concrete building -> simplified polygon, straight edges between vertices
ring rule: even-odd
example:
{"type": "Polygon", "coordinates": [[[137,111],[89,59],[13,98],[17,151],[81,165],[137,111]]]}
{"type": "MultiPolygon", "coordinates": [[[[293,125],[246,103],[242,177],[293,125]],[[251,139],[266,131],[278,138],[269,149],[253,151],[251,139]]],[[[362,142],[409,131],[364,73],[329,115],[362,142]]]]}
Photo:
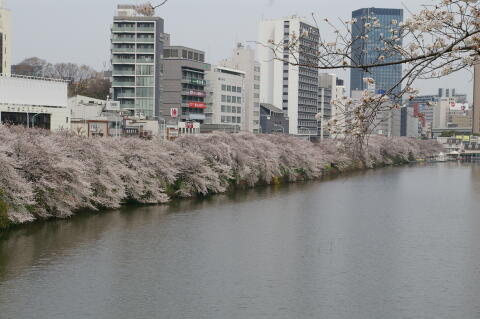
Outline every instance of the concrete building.
{"type": "Polygon", "coordinates": [[[0,76],[0,120],[3,124],[20,125],[51,130],[70,129],[71,112],[68,108],[67,95],[67,81],[19,76],[0,76]]]}
{"type": "Polygon", "coordinates": [[[210,65],[205,62],[205,52],[181,46],[170,46],[169,41],[164,48],[163,77],[163,101],[161,111],[161,115],[173,129],[180,122],[194,122],[203,124],[206,118],[205,114],[206,104],[206,83],[205,76],[207,71],[210,70],[210,65]]]}
{"type": "MultiPolygon", "coordinates": [[[[377,113],[375,118],[373,122],[369,124],[368,130],[371,135],[380,135],[389,137],[392,136],[400,136],[401,132],[401,110],[392,108],[392,102],[385,102],[381,107],[386,110],[377,113]]],[[[353,105],[358,104],[364,92],[363,90],[356,90],[352,91],[352,95],[353,105]]],[[[375,87],[372,87],[369,89],[375,91],[375,87]]]]}
{"type": "Polygon", "coordinates": [[[420,136],[419,127],[419,119],[416,115],[414,109],[410,107],[402,107],[400,110],[400,133],[398,136],[417,138],[420,136]]]}
{"type": "MultiPolygon", "coordinates": [[[[317,119],[321,119],[318,122],[320,140],[321,139],[330,137],[330,132],[327,128],[327,123],[331,120],[333,116],[337,114],[340,110],[336,109],[332,103],[332,102],[338,98],[336,94],[341,94],[342,90],[337,88],[339,84],[343,85],[343,81],[339,80],[335,74],[319,73],[319,85],[318,114],[317,119]]],[[[339,113],[337,117],[341,117],[339,113]]]]}
{"type": "Polygon", "coordinates": [[[11,69],[11,32],[10,11],[4,7],[3,0],[0,0],[0,74],[6,75],[10,75],[11,69]]]}
{"type": "Polygon", "coordinates": [[[474,91],[473,112],[473,134],[480,134],[480,62],[477,62],[474,66],[474,91]]]}
{"type": "MultiPolygon", "coordinates": [[[[377,8],[362,8],[352,12],[352,18],[356,19],[356,23],[352,24],[352,39],[354,39],[352,46],[352,63],[358,65],[365,65],[377,63],[382,50],[385,46],[385,37],[392,37],[392,30],[399,32],[400,28],[399,25],[403,20],[403,9],[377,8]],[[378,21],[380,26],[369,29],[366,26],[367,23],[373,24],[374,16],[378,21]],[[368,35],[367,39],[363,35],[368,35]]],[[[351,92],[355,90],[363,90],[367,89],[366,83],[362,80],[367,77],[375,79],[376,89],[380,91],[387,91],[393,88],[402,78],[402,65],[390,65],[370,69],[368,73],[362,69],[351,69],[351,92]]],[[[400,55],[393,55],[391,56],[387,54],[383,62],[391,62],[402,59],[400,55]]],[[[397,87],[392,91],[395,93],[399,92],[401,88],[397,87]]],[[[397,44],[402,47],[401,37],[397,44]]]]}
{"type": "Polygon", "coordinates": [[[465,128],[472,128],[473,124],[472,110],[450,110],[448,117],[448,127],[465,128]]]}
{"type": "Polygon", "coordinates": [[[239,43],[233,52],[233,55],[228,59],[220,62],[220,66],[222,66],[238,70],[245,72],[245,89],[244,93],[245,101],[245,118],[244,129],[249,132],[258,133],[260,132],[260,81],[261,78],[260,73],[260,63],[255,58],[255,51],[249,47],[246,47],[239,43]]]}
{"type": "Polygon", "coordinates": [[[270,104],[261,103],[260,108],[260,117],[261,133],[266,134],[289,134],[289,120],[287,114],[282,110],[270,104]]]}
{"type": "Polygon", "coordinates": [[[448,126],[448,114],[450,107],[450,99],[448,98],[441,98],[440,101],[439,99],[433,109],[433,126],[432,124],[433,129],[446,129],[448,126]]]}
{"type": "Polygon", "coordinates": [[[315,67],[318,63],[317,55],[319,42],[319,29],[304,19],[296,16],[281,19],[260,21],[259,32],[258,58],[261,69],[260,102],[278,106],[289,115],[289,132],[294,135],[306,138],[319,135],[318,124],[315,117],[318,110],[318,71],[315,67]],[[292,34],[301,35],[299,39],[300,49],[294,53],[282,45],[289,42],[292,34]],[[313,65],[299,67],[291,64],[298,61],[305,65],[313,65]],[[278,58],[283,59],[281,62],[278,58]]]}
{"type": "Polygon", "coordinates": [[[408,102],[408,106],[413,108],[416,115],[419,119],[421,125],[424,131],[428,131],[428,127],[433,127],[434,106],[443,98],[447,98],[453,102],[450,103],[455,103],[454,107],[458,107],[460,108],[468,104],[466,94],[458,94],[454,88],[448,89],[438,88],[438,94],[434,95],[423,95],[417,96],[408,102]]]}
{"type": "Polygon", "coordinates": [[[130,115],[148,119],[152,119],[159,116],[161,100],[161,73],[162,65],[164,21],[159,17],[147,17],[136,14],[133,5],[118,5],[111,32],[112,91],[112,99],[120,102],[121,109],[129,111],[130,115]]]}
{"type": "Polygon", "coordinates": [[[245,93],[246,73],[242,71],[223,67],[217,66],[212,68],[207,74],[206,78],[208,83],[208,106],[206,112],[206,119],[205,123],[208,125],[215,125],[219,124],[230,125],[234,127],[234,131],[242,131],[246,129],[245,117],[245,93]]]}

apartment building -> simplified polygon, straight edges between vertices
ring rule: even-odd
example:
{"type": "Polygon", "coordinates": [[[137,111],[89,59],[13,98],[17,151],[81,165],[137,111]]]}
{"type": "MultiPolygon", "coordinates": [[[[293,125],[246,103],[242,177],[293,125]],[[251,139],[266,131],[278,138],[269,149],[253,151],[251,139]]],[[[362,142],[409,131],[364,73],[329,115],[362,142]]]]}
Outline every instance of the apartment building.
{"type": "Polygon", "coordinates": [[[111,32],[112,94],[113,99],[120,102],[121,110],[129,112],[129,115],[147,119],[154,119],[159,115],[161,102],[161,80],[164,22],[162,18],[158,17],[142,16],[136,13],[134,5],[118,5],[111,32]]]}

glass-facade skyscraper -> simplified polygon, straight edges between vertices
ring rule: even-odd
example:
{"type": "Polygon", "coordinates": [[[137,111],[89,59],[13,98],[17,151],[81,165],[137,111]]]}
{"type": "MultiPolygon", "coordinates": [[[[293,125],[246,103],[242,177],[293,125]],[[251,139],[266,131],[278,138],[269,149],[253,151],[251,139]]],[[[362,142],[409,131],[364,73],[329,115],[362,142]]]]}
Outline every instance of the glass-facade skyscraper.
{"type": "MultiPolygon", "coordinates": [[[[380,56],[385,56],[384,62],[399,60],[401,57],[397,55],[390,56],[381,50],[385,47],[385,39],[391,39],[393,34],[391,30],[399,30],[399,25],[403,20],[403,9],[374,8],[363,8],[352,12],[352,18],[357,20],[352,26],[352,57],[353,63],[360,65],[373,64],[379,61],[380,56]],[[371,24],[370,30],[364,25],[368,23],[371,24]],[[373,22],[376,17],[378,24],[376,27],[373,22]],[[367,34],[369,38],[360,38],[367,34]]],[[[397,84],[401,80],[402,74],[402,65],[392,65],[372,68],[368,72],[361,69],[351,69],[351,91],[367,89],[367,85],[363,79],[372,77],[375,81],[375,87],[377,91],[387,91],[397,84]]],[[[394,90],[394,93],[400,91],[400,86],[394,90]]],[[[398,45],[402,46],[402,41],[400,38],[398,45]]]]}

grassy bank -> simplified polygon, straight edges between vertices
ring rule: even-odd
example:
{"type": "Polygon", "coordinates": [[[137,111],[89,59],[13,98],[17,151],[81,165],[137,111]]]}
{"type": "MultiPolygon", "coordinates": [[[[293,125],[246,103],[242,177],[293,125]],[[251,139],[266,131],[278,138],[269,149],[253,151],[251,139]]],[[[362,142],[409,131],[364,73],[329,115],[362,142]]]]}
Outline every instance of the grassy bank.
{"type": "Polygon", "coordinates": [[[223,134],[214,134],[184,137],[172,142],[126,138],[115,139],[109,138],[88,139],[64,132],[56,133],[12,127],[0,126],[0,229],[12,224],[19,224],[47,218],[66,218],[83,209],[97,210],[117,208],[126,203],[156,204],[169,202],[172,198],[185,198],[226,192],[229,188],[252,187],[262,184],[276,184],[321,178],[323,176],[361,168],[370,168],[403,163],[435,154],[442,148],[432,141],[420,141],[404,138],[371,138],[365,154],[365,162],[360,163],[349,157],[348,149],[339,141],[328,141],[316,144],[290,137],[275,135],[256,135],[245,133],[231,135],[223,134]]]}

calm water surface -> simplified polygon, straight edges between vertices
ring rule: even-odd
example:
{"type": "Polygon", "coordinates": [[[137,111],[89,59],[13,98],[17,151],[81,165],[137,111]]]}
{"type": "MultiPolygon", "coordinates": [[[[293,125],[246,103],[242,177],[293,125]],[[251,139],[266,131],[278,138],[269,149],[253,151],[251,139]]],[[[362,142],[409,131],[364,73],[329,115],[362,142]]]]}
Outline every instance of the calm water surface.
{"type": "Polygon", "coordinates": [[[450,163],[441,165],[390,168],[343,177],[324,182],[256,189],[231,195],[216,196],[203,201],[182,201],[168,206],[125,209],[96,215],[83,215],[67,221],[57,221],[27,226],[0,235],[0,318],[105,318],[109,319],[162,318],[254,319],[259,318],[285,319],[300,318],[383,318],[480,318],[480,165],[450,163]]]}

